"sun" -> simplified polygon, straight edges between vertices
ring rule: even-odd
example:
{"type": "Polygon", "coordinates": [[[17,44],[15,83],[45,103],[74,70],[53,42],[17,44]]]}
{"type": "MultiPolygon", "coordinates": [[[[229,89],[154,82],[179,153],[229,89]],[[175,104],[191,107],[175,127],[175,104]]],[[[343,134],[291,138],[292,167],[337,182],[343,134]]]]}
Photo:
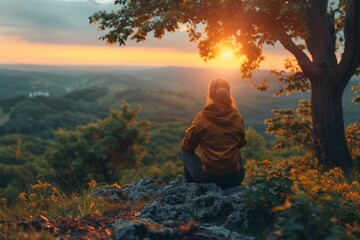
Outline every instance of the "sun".
{"type": "Polygon", "coordinates": [[[224,58],[232,58],[234,55],[234,51],[230,48],[229,48],[225,47],[227,48],[222,48],[220,51],[220,55],[224,58]]]}

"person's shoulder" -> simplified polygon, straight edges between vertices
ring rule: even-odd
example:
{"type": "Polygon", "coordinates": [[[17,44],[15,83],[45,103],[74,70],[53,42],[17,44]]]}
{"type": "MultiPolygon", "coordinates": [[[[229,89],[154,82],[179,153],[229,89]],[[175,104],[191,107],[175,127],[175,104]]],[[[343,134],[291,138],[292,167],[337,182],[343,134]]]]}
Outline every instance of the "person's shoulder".
{"type": "Polygon", "coordinates": [[[235,109],[236,113],[235,114],[235,120],[234,122],[237,127],[244,128],[244,120],[242,115],[238,109],[235,109]]]}

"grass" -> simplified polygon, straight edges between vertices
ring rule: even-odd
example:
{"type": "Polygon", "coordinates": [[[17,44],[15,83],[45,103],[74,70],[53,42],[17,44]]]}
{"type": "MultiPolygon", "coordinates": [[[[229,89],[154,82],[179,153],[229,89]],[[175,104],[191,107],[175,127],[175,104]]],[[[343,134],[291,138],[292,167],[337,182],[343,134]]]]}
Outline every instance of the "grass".
{"type": "MultiPolygon", "coordinates": [[[[87,187],[82,189],[79,193],[66,194],[60,191],[55,185],[45,182],[38,181],[32,188],[29,193],[20,193],[18,202],[11,206],[7,206],[5,199],[0,198],[0,239],[54,239],[60,237],[76,236],[79,234],[85,234],[89,239],[98,237],[98,235],[111,236],[112,224],[116,219],[132,219],[136,217],[138,213],[150,201],[140,201],[136,202],[122,201],[111,202],[99,196],[94,196],[94,191],[98,188],[95,181],[90,181],[87,187]]],[[[115,188],[119,188],[119,184],[114,184],[109,187],[115,188]]]]}

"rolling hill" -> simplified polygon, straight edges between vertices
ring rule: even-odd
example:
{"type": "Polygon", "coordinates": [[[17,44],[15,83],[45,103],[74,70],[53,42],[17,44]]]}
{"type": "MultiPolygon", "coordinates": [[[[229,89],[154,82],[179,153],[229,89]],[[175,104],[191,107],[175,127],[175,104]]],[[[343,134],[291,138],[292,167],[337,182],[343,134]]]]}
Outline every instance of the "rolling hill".
{"type": "MultiPolygon", "coordinates": [[[[54,125],[50,124],[52,129],[59,127],[73,127],[77,124],[81,124],[105,115],[109,108],[118,108],[121,101],[127,101],[132,105],[140,104],[142,108],[140,117],[159,123],[165,122],[178,121],[188,124],[192,119],[195,113],[201,109],[205,100],[206,90],[209,80],[219,77],[227,78],[231,83],[233,95],[244,118],[247,127],[252,127],[261,132],[265,129],[263,120],[272,116],[271,110],[275,108],[296,108],[299,99],[307,99],[311,96],[307,93],[295,94],[273,98],[272,91],[264,92],[258,92],[250,85],[250,81],[244,80],[239,80],[240,76],[237,70],[207,69],[195,69],[170,67],[155,69],[141,68],[137,70],[133,68],[83,68],[79,69],[73,68],[44,68],[28,66],[24,71],[0,69],[0,83],[1,87],[0,104],[1,108],[0,115],[0,133],[4,134],[30,127],[29,122],[37,125],[37,119],[58,123],[54,125]],[[47,91],[51,94],[49,98],[29,98],[28,94],[34,91],[47,91]],[[1,130],[11,125],[17,125],[10,132],[1,130]],[[21,128],[18,122],[23,122],[27,127],[21,128]],[[22,118],[29,121],[18,120],[22,118]]],[[[345,120],[346,124],[360,120],[360,111],[357,105],[351,103],[351,100],[355,95],[348,86],[344,94],[343,103],[345,120]]],[[[260,80],[270,75],[267,71],[257,71],[254,76],[253,81],[260,80]]],[[[358,78],[350,84],[354,85],[358,78]]]]}

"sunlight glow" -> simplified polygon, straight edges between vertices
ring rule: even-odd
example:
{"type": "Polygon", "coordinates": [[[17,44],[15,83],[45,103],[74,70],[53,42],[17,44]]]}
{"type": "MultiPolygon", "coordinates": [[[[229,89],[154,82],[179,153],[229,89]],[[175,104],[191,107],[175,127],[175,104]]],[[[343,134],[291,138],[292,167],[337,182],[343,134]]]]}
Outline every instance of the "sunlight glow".
{"type": "MultiPolygon", "coordinates": [[[[18,38],[7,36],[0,36],[0,53],[0,64],[27,64],[50,65],[116,65],[139,66],[170,66],[189,67],[212,68],[217,68],[238,69],[244,58],[237,58],[231,48],[223,50],[218,58],[205,62],[201,58],[197,51],[189,52],[168,48],[123,47],[120,47],[116,45],[112,46],[72,45],[60,44],[52,44],[28,42],[18,38]]],[[[267,55],[267,60],[261,68],[273,68],[282,66],[284,55],[279,55],[274,57],[267,55]],[[267,63],[271,63],[270,67],[267,63]]]]}
{"type": "Polygon", "coordinates": [[[230,58],[234,57],[234,53],[232,49],[228,48],[222,48],[220,52],[220,55],[224,58],[230,58]]]}

